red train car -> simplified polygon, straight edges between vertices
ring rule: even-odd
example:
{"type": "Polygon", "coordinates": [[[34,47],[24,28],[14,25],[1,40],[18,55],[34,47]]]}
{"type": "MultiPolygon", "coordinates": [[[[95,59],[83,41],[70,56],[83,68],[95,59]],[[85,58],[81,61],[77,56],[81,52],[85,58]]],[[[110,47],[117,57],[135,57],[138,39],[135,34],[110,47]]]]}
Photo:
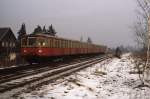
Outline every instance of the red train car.
{"type": "Polygon", "coordinates": [[[79,55],[93,54],[104,53],[106,52],[106,46],[91,44],[83,42],[72,40],[61,38],[56,37],[47,35],[45,34],[39,34],[35,35],[30,35],[24,36],[21,40],[21,55],[28,61],[32,63],[33,62],[39,62],[45,60],[49,60],[47,59],[62,57],[66,56],[79,55]]]}

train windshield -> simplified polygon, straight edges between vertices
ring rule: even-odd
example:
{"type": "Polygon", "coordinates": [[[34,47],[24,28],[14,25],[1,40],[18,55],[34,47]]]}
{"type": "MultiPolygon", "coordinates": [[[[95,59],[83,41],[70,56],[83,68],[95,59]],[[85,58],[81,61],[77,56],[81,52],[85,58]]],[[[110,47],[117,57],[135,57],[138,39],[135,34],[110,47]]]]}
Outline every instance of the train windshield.
{"type": "Polygon", "coordinates": [[[45,46],[46,44],[46,43],[45,39],[43,39],[39,38],[38,41],[38,46],[45,46]]]}
{"type": "Polygon", "coordinates": [[[28,45],[31,46],[36,46],[36,38],[32,37],[33,38],[28,38],[28,45]]]}

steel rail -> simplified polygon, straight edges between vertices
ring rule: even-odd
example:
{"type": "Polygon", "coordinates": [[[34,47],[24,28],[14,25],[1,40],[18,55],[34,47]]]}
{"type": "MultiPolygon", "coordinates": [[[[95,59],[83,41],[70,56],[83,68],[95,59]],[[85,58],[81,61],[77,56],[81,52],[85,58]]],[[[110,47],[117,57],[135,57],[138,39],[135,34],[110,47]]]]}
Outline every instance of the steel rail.
{"type": "Polygon", "coordinates": [[[66,66],[61,68],[54,69],[44,73],[43,73],[39,75],[41,76],[37,75],[31,77],[25,78],[21,78],[24,80],[20,80],[20,83],[18,79],[14,80],[11,84],[10,82],[6,84],[0,84],[0,93],[5,93],[3,92],[9,91],[13,89],[20,88],[18,87],[23,87],[23,86],[27,88],[33,86],[31,87],[36,87],[42,84],[47,82],[48,81],[53,80],[55,79],[69,74],[82,69],[90,66],[97,63],[109,58],[113,56],[108,56],[110,55],[98,58],[93,59],[79,63],[71,65],[66,66]]]}

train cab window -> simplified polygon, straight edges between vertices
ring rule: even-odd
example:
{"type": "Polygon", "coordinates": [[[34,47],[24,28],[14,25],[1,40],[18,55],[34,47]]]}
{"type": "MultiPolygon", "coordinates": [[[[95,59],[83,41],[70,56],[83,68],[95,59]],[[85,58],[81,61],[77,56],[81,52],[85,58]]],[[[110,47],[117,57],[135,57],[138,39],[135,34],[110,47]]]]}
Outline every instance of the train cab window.
{"type": "Polygon", "coordinates": [[[35,44],[36,46],[36,38],[28,38],[28,45],[34,46],[35,44]]]}
{"type": "Polygon", "coordinates": [[[23,46],[27,45],[27,39],[25,38],[24,37],[21,41],[21,45],[23,46]]]}

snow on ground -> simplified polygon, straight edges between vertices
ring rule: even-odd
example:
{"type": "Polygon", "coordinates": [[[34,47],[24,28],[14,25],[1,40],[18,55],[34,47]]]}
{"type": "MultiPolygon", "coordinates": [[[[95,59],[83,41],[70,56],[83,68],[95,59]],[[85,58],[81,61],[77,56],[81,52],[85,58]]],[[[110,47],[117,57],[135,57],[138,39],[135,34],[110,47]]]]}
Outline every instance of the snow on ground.
{"type": "Polygon", "coordinates": [[[150,99],[150,89],[146,87],[140,88],[134,88],[140,84],[140,81],[137,74],[131,74],[129,73],[132,69],[134,67],[133,60],[130,56],[130,54],[125,54],[121,59],[113,58],[114,59],[109,59],[107,60],[80,71],[73,74],[67,77],[62,78],[55,81],[51,81],[48,85],[45,85],[32,92],[23,92],[20,96],[19,94],[18,98],[27,99],[150,99]]]}

